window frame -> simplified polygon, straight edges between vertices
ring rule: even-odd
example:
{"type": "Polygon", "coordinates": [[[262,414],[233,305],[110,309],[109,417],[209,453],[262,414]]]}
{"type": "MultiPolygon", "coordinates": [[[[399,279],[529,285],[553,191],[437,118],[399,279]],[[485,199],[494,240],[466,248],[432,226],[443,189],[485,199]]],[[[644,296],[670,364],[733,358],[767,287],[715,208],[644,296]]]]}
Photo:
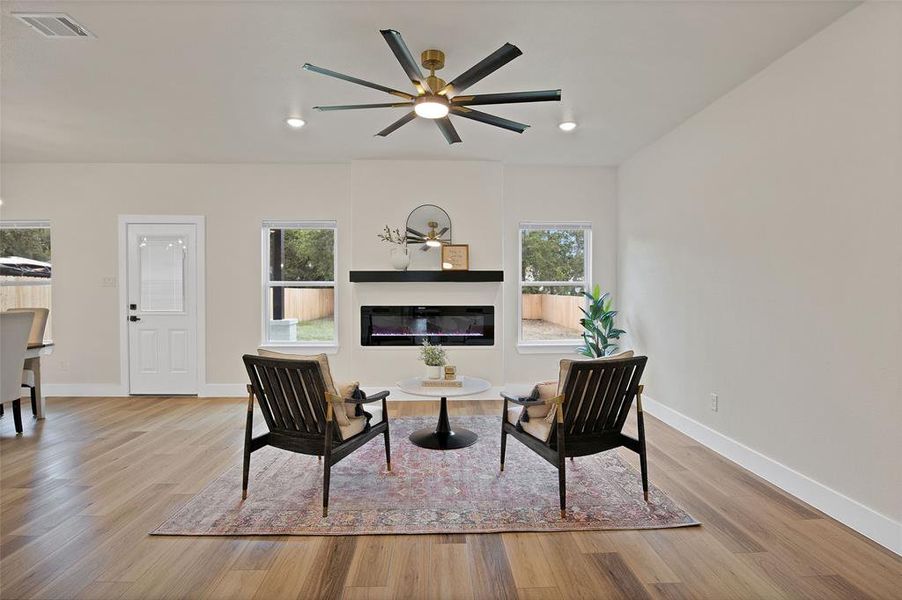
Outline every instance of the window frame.
{"type": "MultiPolygon", "coordinates": [[[[558,286],[581,287],[587,291],[592,289],[592,222],[569,221],[565,222],[553,221],[525,221],[518,224],[517,235],[517,247],[518,251],[517,264],[517,348],[523,353],[540,353],[544,352],[557,353],[566,348],[575,348],[583,342],[580,337],[562,340],[524,340],[522,327],[523,293],[523,287],[552,286],[558,286]],[[523,274],[523,235],[524,231],[547,230],[562,230],[582,230],[585,236],[584,251],[584,269],[582,281],[524,281],[523,274]]],[[[589,305],[584,297],[584,307],[589,305]]]]}
{"type": "Polygon", "coordinates": [[[308,351],[320,349],[328,353],[336,353],[339,345],[339,300],[337,275],[338,271],[338,225],[336,220],[264,220],[261,226],[261,347],[279,349],[303,348],[308,351]],[[274,287],[294,287],[305,288],[320,287],[333,289],[333,340],[301,341],[290,341],[282,342],[269,340],[269,309],[268,302],[270,291],[274,287]],[[270,281],[270,238],[269,229],[331,229],[333,233],[333,279],[329,281],[270,281]]]}
{"type": "MultiPolygon", "coordinates": [[[[51,240],[50,250],[51,254],[51,277],[47,278],[33,278],[33,281],[18,281],[14,282],[5,280],[0,277],[0,287],[51,286],[51,292],[50,309],[52,314],[53,295],[52,291],[53,281],[53,258],[52,225],[50,219],[13,219],[9,220],[0,220],[0,230],[43,229],[47,229],[50,234],[51,240]]],[[[45,332],[44,343],[53,343],[52,337],[48,337],[48,333],[52,334],[52,330],[49,326],[45,332]]]]}

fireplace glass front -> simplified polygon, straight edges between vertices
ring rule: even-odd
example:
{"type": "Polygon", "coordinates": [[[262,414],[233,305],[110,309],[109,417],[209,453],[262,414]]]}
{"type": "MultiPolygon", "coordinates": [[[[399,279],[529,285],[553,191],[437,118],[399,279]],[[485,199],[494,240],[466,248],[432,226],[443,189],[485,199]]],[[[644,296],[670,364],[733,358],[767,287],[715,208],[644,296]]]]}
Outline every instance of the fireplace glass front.
{"type": "Polygon", "coordinates": [[[439,344],[447,346],[490,346],[494,344],[494,306],[361,306],[361,346],[419,346],[427,339],[431,344],[439,344]]]}

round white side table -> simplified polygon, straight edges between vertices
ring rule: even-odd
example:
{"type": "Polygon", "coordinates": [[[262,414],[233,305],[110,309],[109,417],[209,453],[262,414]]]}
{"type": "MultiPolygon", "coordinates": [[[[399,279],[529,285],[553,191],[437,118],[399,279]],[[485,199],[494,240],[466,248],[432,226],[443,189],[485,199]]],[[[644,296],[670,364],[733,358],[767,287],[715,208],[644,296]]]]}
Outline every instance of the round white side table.
{"type": "Polygon", "coordinates": [[[486,380],[473,377],[461,377],[462,387],[443,387],[423,386],[423,377],[415,377],[403,380],[397,383],[401,390],[409,394],[440,398],[438,421],[435,428],[426,428],[415,431],[408,437],[412,443],[422,448],[443,450],[456,449],[467,447],[475,443],[478,437],[476,433],[463,428],[451,428],[448,415],[447,402],[448,397],[473,395],[488,390],[492,385],[486,380]]]}

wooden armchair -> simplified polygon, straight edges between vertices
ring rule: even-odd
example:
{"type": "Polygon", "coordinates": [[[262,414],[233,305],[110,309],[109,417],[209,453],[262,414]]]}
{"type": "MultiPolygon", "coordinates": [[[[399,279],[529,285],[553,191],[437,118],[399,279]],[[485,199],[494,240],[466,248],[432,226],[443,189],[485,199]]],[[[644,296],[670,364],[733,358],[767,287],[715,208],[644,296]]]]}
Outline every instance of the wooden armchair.
{"type": "Polygon", "coordinates": [[[648,501],[648,483],[644,423],[641,399],[642,387],[639,383],[648,357],[633,357],[629,354],[600,359],[576,361],[565,359],[561,361],[559,381],[537,385],[531,397],[523,398],[502,393],[504,407],[501,437],[501,470],[504,470],[507,436],[511,435],[557,468],[559,473],[559,488],[561,517],[566,515],[566,479],[565,458],[590,455],[623,446],[639,454],[644,498],[648,501]],[[637,401],[638,423],[638,439],[623,434],[622,430],[635,396],[637,401]]]}
{"type": "Polygon", "coordinates": [[[271,446],[297,453],[324,457],[323,516],[327,516],[331,467],[380,434],[384,435],[387,469],[391,471],[390,442],[386,402],[389,392],[383,391],[368,398],[359,393],[354,397],[342,397],[331,384],[331,377],[325,378],[320,360],[300,360],[244,355],[243,360],[250,380],[244,452],[242,498],[247,497],[251,453],[261,448],[271,446]],[[255,397],[268,427],[269,432],[253,438],[253,401],[255,397]],[[360,409],[360,404],[381,401],[381,412],[375,411],[370,415],[360,409]]]}

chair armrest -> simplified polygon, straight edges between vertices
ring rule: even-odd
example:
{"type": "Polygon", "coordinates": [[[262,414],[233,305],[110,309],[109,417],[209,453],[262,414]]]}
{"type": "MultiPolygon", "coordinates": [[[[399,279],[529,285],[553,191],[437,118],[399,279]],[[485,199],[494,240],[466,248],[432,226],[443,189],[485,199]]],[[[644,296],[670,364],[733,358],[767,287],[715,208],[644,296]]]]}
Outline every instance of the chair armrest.
{"type": "Polygon", "coordinates": [[[508,401],[512,402],[521,406],[535,406],[545,404],[545,401],[541,399],[535,399],[528,397],[523,397],[512,395],[501,391],[502,398],[508,401]]]}
{"type": "Polygon", "coordinates": [[[369,396],[366,398],[345,398],[343,402],[350,404],[364,404],[382,400],[388,397],[390,393],[387,389],[377,393],[369,396]]]}

